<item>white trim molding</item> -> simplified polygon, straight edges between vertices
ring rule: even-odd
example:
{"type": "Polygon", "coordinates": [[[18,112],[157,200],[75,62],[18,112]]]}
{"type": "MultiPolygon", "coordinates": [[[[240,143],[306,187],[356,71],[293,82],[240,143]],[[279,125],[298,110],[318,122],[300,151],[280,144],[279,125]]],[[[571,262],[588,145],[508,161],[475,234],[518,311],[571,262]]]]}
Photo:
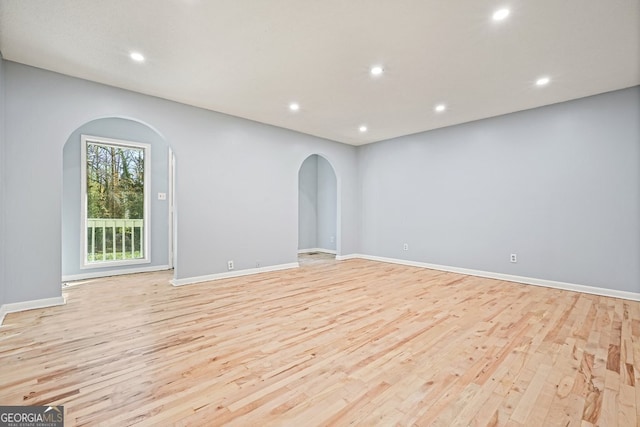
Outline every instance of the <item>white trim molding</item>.
{"type": "Polygon", "coordinates": [[[563,282],[498,273],[455,267],[420,262],[391,258],[360,254],[348,254],[350,255],[337,256],[336,260],[362,259],[417,267],[481,277],[519,283],[571,291],[609,297],[618,298],[636,301],[640,301],[640,293],[617,290],[563,282]]]}
{"type": "Polygon", "coordinates": [[[66,304],[66,299],[62,296],[57,297],[42,299],[19,302],[3,304],[0,308],[0,326],[1,326],[7,314],[29,310],[62,305],[66,304]]]}
{"type": "Polygon", "coordinates": [[[365,259],[365,255],[357,254],[348,254],[346,255],[338,255],[336,256],[336,260],[340,261],[352,259],[365,259]]]}
{"type": "Polygon", "coordinates": [[[158,266],[154,266],[134,268],[122,269],[115,270],[111,271],[91,272],[84,273],[75,275],[70,275],[62,276],[62,282],[70,282],[82,280],[93,279],[98,278],[132,274],[167,270],[171,269],[169,265],[162,265],[158,266]]]}
{"type": "Polygon", "coordinates": [[[321,248],[310,248],[306,249],[300,249],[298,250],[298,254],[304,254],[317,252],[336,255],[335,254],[337,253],[336,250],[325,249],[321,248]]]}
{"type": "Polygon", "coordinates": [[[180,286],[218,280],[227,278],[231,278],[262,273],[282,270],[295,268],[299,268],[299,262],[289,263],[257,268],[253,268],[241,270],[194,277],[179,279],[174,279],[169,282],[174,286],[180,286]]]}

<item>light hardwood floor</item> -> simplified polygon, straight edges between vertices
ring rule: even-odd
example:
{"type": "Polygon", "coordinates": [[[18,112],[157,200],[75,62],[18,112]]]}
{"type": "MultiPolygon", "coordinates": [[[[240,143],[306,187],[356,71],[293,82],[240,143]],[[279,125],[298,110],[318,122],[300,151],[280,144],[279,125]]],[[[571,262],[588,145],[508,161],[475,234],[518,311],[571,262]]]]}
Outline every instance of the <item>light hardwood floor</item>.
{"type": "Polygon", "coordinates": [[[640,419],[640,303],[636,302],[363,260],[302,262],[302,268],[172,288],[168,272],[101,279],[63,289],[67,305],[7,315],[0,332],[0,405],[64,405],[67,425],[194,425],[277,426],[352,425],[449,426],[637,426],[640,419]]]}

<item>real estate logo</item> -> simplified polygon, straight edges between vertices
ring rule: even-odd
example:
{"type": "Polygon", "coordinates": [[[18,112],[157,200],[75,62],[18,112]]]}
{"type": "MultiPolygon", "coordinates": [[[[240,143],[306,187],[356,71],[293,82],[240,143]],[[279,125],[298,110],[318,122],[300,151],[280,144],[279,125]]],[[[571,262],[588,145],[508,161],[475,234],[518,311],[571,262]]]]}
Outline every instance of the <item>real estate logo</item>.
{"type": "Polygon", "coordinates": [[[64,406],[0,406],[0,427],[64,427],[64,406]]]}

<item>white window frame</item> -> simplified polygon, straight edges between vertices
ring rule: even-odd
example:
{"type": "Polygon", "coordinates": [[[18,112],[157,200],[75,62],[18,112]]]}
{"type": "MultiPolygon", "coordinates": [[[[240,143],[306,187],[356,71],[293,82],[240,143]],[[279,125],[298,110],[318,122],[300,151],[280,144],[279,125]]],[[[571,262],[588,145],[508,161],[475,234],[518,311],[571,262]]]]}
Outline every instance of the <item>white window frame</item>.
{"type": "Polygon", "coordinates": [[[146,264],[151,262],[150,228],[151,224],[150,212],[151,192],[151,145],[146,143],[114,139],[82,134],[81,139],[81,218],[80,240],[81,255],[80,269],[86,269],[112,267],[142,264],[146,264]],[[144,238],[143,236],[144,248],[144,257],[135,259],[123,260],[112,260],[88,262],[87,219],[87,208],[88,204],[87,185],[87,146],[89,143],[98,145],[140,149],[144,150],[144,179],[143,188],[144,194],[143,221],[144,238]]]}

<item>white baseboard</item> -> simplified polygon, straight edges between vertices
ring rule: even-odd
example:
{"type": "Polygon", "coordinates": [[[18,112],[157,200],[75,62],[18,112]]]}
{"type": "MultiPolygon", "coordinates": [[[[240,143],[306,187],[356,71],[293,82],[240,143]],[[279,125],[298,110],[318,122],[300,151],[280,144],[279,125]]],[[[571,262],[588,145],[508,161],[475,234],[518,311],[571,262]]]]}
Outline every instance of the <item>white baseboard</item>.
{"type": "Polygon", "coordinates": [[[640,293],[630,292],[570,283],[498,273],[448,266],[390,258],[360,254],[348,254],[350,255],[337,256],[335,260],[345,260],[358,258],[363,259],[404,265],[462,274],[519,283],[565,290],[584,293],[636,301],[640,301],[640,293]]]}
{"type": "Polygon", "coordinates": [[[75,275],[68,275],[62,276],[62,282],[70,282],[74,281],[98,278],[102,277],[106,277],[139,273],[159,271],[168,270],[171,268],[169,265],[162,265],[158,266],[153,266],[133,268],[121,269],[109,271],[83,273],[75,275]]]}
{"type": "Polygon", "coordinates": [[[298,268],[299,264],[296,262],[294,263],[282,264],[278,265],[240,270],[201,276],[179,279],[174,279],[169,282],[174,286],[179,286],[204,282],[213,281],[221,279],[237,277],[262,273],[282,270],[294,268],[298,268]]]}
{"type": "Polygon", "coordinates": [[[300,249],[298,250],[298,254],[303,254],[317,252],[329,254],[333,254],[335,255],[337,253],[336,250],[325,249],[321,248],[309,248],[307,249],[300,249]]]}
{"type": "Polygon", "coordinates": [[[365,255],[357,254],[349,254],[345,255],[338,255],[336,256],[336,260],[340,261],[344,260],[355,259],[365,259],[365,255]]]}
{"type": "Polygon", "coordinates": [[[34,300],[12,303],[3,304],[0,308],[0,327],[4,320],[4,319],[7,314],[12,313],[34,309],[44,308],[53,306],[64,305],[66,302],[65,297],[62,296],[58,297],[34,300]]]}

